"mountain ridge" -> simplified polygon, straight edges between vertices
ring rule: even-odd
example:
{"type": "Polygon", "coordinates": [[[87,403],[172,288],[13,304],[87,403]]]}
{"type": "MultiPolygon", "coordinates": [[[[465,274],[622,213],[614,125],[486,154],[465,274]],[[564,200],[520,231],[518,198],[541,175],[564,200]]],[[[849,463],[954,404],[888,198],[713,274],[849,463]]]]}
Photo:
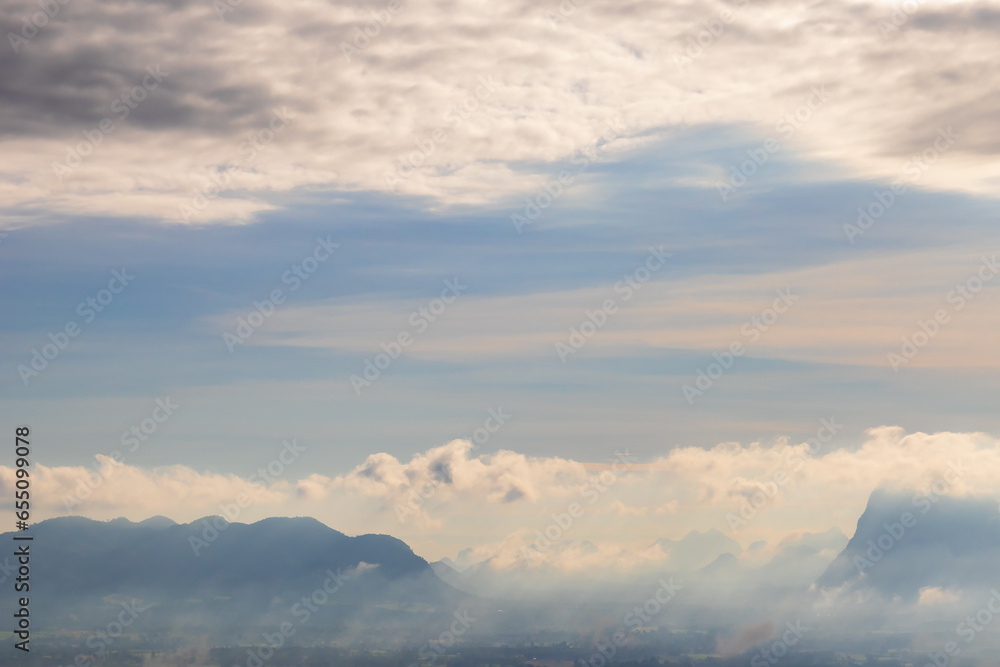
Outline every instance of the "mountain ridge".
{"type": "MultiPolygon", "coordinates": [[[[287,614],[297,601],[316,597],[329,598],[312,623],[313,630],[345,631],[356,616],[372,617],[372,623],[390,622],[388,609],[401,609],[403,616],[449,612],[469,597],[439,579],[429,564],[400,539],[379,533],[348,536],[310,517],[270,517],[250,524],[226,522],[221,516],[207,516],[183,525],[161,516],[135,522],[122,518],[100,521],[74,515],[42,521],[31,527],[31,595],[34,624],[39,630],[87,628],[97,619],[115,617],[122,599],[145,611],[137,623],[154,627],[216,627],[230,641],[241,628],[267,627],[270,618],[287,614]]],[[[13,601],[3,600],[4,611],[13,601]]]]}

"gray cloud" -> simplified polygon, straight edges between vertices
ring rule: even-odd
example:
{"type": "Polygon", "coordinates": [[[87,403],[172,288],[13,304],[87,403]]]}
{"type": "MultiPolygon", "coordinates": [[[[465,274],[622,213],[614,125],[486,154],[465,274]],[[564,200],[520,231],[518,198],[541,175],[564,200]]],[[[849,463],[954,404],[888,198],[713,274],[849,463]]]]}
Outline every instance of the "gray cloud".
{"type": "MultiPolygon", "coordinates": [[[[883,39],[876,24],[892,8],[860,2],[627,3],[593,0],[562,16],[559,2],[483,7],[448,1],[411,0],[390,16],[387,3],[245,0],[220,18],[212,2],[101,3],[89,0],[52,1],[61,9],[14,53],[8,38],[0,51],[1,148],[12,158],[0,171],[0,192],[9,206],[24,210],[145,216],[172,219],[213,170],[231,158],[249,133],[265,128],[277,107],[295,112],[297,121],[254,162],[234,173],[227,195],[198,215],[198,222],[242,220],[264,207],[267,194],[311,184],[343,189],[371,189],[426,196],[440,203],[486,203],[508,195],[536,191],[548,173],[525,173],[524,164],[565,159],[597,138],[609,120],[617,118],[628,131],[611,146],[604,159],[617,159],[669,127],[742,122],[772,135],[777,121],[803,103],[813,86],[825,85],[834,98],[793,137],[794,146],[812,159],[835,163],[859,177],[893,179],[909,155],[924,148],[938,126],[952,125],[967,138],[948,156],[950,168],[929,171],[922,186],[989,193],[1000,173],[995,157],[1000,131],[997,110],[998,46],[990,29],[1000,13],[994,0],[956,5],[928,0],[893,34],[883,39]],[[112,102],[143,79],[147,67],[159,65],[170,74],[69,177],[54,178],[53,161],[63,160],[83,135],[112,114],[112,102]],[[394,185],[385,178],[439,128],[446,132],[420,166],[394,185]],[[463,101],[471,111],[449,116],[463,101]]],[[[0,31],[15,34],[40,5],[21,0],[0,7],[0,31]]],[[[703,185],[711,188],[726,166],[707,165],[703,185]]]]}

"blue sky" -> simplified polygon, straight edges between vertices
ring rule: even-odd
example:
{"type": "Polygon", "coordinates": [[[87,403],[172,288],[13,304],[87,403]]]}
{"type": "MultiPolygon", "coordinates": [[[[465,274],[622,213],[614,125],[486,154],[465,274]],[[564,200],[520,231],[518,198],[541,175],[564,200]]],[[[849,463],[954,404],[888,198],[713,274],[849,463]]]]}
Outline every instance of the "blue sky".
{"type": "MultiPolygon", "coordinates": [[[[325,444],[315,463],[330,472],[345,472],[372,450],[404,456],[470,433],[490,407],[502,406],[517,416],[491,446],[597,461],[607,457],[609,440],[628,437],[633,451],[647,459],[677,445],[709,446],[725,440],[748,441],[806,434],[820,417],[835,414],[848,425],[843,444],[857,444],[864,429],[890,422],[914,430],[993,430],[997,426],[988,391],[992,378],[974,369],[910,368],[895,374],[885,365],[788,358],[780,348],[750,349],[695,406],[687,405],[679,388],[712,362],[712,347],[631,344],[600,349],[602,332],[564,364],[543,334],[515,352],[403,355],[359,398],[346,379],[407,325],[408,314],[437,296],[445,279],[459,278],[469,288],[458,300],[504,300],[500,319],[533,316],[528,297],[586,290],[614,298],[613,285],[642,262],[649,246],[664,246],[673,256],[650,282],[665,290],[710,279],[726,286],[764,277],[737,309],[679,322],[665,316],[655,324],[663,329],[730,325],[733,339],[742,339],[739,324],[765,308],[772,290],[799,285],[768,284],[767,276],[817,269],[831,281],[862,278],[845,273],[853,260],[893,267],[930,250],[941,260],[977,252],[963,238],[988,246],[995,207],[989,198],[933,192],[912,193],[852,246],[841,228],[882,183],[823,177],[826,167],[782,155],[762,172],[754,190],[722,203],[715,189],[663,185],[667,176],[735,160],[754,140],[703,151],[697,147],[735,141],[733,129],[715,129],[657,143],[592,168],[520,235],[509,220],[520,204],[516,198],[487,207],[456,207],[428,212],[426,202],[365,192],[290,192],[277,199],[282,207],[247,225],[180,226],[135,219],[56,219],[10,232],[2,247],[5,290],[5,404],[13,415],[60,415],[49,451],[53,464],[80,465],[115,446],[115,435],[142,416],[154,398],[169,395],[186,405],[178,418],[136,462],[146,465],[190,464],[218,471],[247,473],[256,452],[269,451],[275,439],[297,436],[325,444]],[[330,345],[306,347],[276,338],[263,345],[255,338],[229,352],[221,336],[276,287],[288,296],[262,330],[312,306],[384,312],[369,342],[337,343],[335,331],[330,345]],[[137,277],[40,376],[23,385],[15,369],[69,320],[80,320],[75,306],[105,286],[113,269],[124,268],[137,277]],[[341,245],[296,291],[280,280],[284,273],[311,253],[319,236],[341,245]],[[943,238],[940,220],[951,220],[943,238]]],[[[933,304],[949,284],[908,285],[879,282],[877,276],[865,289],[872,298],[907,293],[919,303],[933,304]]],[[[612,317],[610,327],[625,332],[632,312],[653,304],[642,289],[612,317]]],[[[430,338],[475,324],[447,311],[425,333],[430,338]]],[[[557,174],[564,164],[526,165],[525,169],[557,174]]],[[[586,308],[554,331],[580,325],[586,308]]],[[[894,339],[869,340],[890,350],[894,339]]]]}
{"type": "MultiPolygon", "coordinates": [[[[0,166],[0,414],[9,423],[31,423],[39,442],[39,464],[53,499],[122,446],[122,433],[144,426],[148,438],[78,511],[98,518],[154,512],[184,518],[211,512],[293,438],[309,447],[253,511],[259,514],[310,512],[333,524],[332,510],[307,505],[331,498],[389,532],[418,529],[393,523],[391,505],[427,472],[448,465],[472,489],[491,480],[483,512],[505,517],[498,534],[475,537],[502,542],[528,516],[626,448],[642,463],[678,471],[703,452],[733,476],[723,488],[707,482],[687,513],[655,531],[675,538],[740,499],[771,458],[815,436],[822,419],[840,424],[825,456],[840,471],[866,460],[889,480],[912,452],[960,433],[971,449],[997,434],[995,333],[998,322],[995,2],[927,2],[892,36],[877,30],[886,3],[640,3],[632,9],[595,1],[553,22],[557,8],[414,3],[368,46],[347,59],[338,45],[371,19],[369,6],[263,1],[219,19],[207,5],[151,5],[141,17],[130,7],[76,0],[29,40],[2,54],[11,74],[0,93],[11,107],[0,141],[11,158],[0,166]],[[224,335],[233,333],[255,304],[281,289],[282,304],[243,342],[229,350],[224,335]],[[81,331],[37,375],[25,376],[34,352],[73,322],[81,331]],[[354,390],[390,340],[413,340],[370,384],[354,390]],[[722,33],[686,62],[686,48],[726,8],[735,12],[722,33]],[[476,448],[455,443],[491,423],[491,410],[511,415],[476,448]],[[308,257],[323,258],[300,287],[287,276],[308,257]],[[95,46],[84,37],[95,20],[117,37],[95,46]],[[164,498],[184,498],[161,508],[135,495],[151,487],[164,498]],[[105,292],[116,270],[135,276],[120,293],[105,292]],[[158,398],[181,406],[168,419],[154,420],[158,398]],[[163,35],[202,35],[185,50],[163,35]],[[89,322],[88,297],[110,302],[89,322]],[[114,111],[123,94],[134,103],[126,119],[114,111]],[[443,299],[449,281],[458,281],[458,297],[443,299]],[[874,217],[856,230],[861,209],[874,217]]],[[[885,480],[874,473],[835,512],[780,520],[762,532],[850,525],[870,491],[885,480]]],[[[437,515],[409,536],[431,546],[437,530],[458,542],[461,491],[441,492],[437,515]]],[[[616,499],[646,521],[677,510],[660,494],[642,495],[653,475],[616,499]]],[[[30,3],[2,10],[0,22],[16,31],[30,3]]],[[[914,484],[931,476],[930,463],[914,467],[914,484]]]]}

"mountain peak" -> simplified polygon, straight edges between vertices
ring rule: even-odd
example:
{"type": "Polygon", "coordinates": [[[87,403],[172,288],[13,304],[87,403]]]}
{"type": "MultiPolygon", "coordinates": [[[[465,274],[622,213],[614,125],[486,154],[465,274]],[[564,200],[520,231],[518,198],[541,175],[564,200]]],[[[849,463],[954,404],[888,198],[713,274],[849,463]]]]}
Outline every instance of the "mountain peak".
{"type": "Polygon", "coordinates": [[[871,494],[866,509],[858,521],[855,533],[844,549],[816,582],[820,588],[845,587],[849,590],[867,589],[884,596],[896,596],[911,601],[918,599],[920,589],[926,587],[961,588],[993,585],[1000,576],[1000,513],[996,499],[987,498],[963,498],[921,493],[909,493],[879,489],[871,494]]]}

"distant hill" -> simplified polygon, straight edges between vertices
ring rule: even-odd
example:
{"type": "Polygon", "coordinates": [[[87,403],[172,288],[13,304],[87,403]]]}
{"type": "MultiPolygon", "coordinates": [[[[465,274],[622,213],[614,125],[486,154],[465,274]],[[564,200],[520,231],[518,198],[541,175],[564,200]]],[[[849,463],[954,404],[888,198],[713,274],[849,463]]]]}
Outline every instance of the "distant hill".
{"type": "Polygon", "coordinates": [[[739,543],[716,529],[712,528],[704,532],[693,530],[679,540],[659,539],[651,546],[659,546],[667,556],[667,560],[664,565],[665,569],[672,571],[694,571],[705,567],[712,563],[722,555],[727,554],[737,558],[742,554],[743,550],[739,543]]]}
{"type": "MultiPolygon", "coordinates": [[[[160,516],[136,523],[123,519],[101,522],[79,517],[63,517],[40,522],[31,528],[31,608],[36,629],[92,629],[120,613],[125,600],[142,610],[134,626],[146,632],[195,632],[236,640],[256,627],[272,629],[285,620],[298,623],[307,617],[296,602],[323,600],[310,615],[304,632],[346,633],[361,619],[370,626],[422,626],[429,616],[450,614],[467,597],[439,579],[427,563],[401,541],[390,536],[373,534],[350,537],[310,518],[269,518],[253,524],[227,523],[221,517],[207,517],[188,524],[179,524],[160,516]]],[[[4,614],[11,597],[4,596],[4,614]]],[[[10,533],[1,537],[12,545],[10,533]]]]}

